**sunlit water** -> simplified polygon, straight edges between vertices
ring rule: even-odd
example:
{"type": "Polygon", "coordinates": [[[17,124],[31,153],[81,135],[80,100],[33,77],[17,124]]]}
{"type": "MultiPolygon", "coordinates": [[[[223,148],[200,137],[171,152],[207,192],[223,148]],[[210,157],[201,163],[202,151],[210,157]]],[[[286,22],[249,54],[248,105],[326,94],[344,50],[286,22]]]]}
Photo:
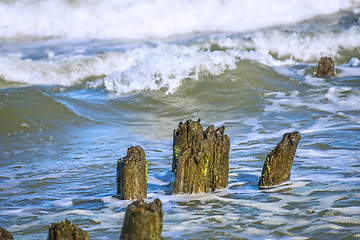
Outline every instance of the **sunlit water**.
{"type": "Polygon", "coordinates": [[[128,1],[124,4],[53,0],[49,2],[57,7],[59,16],[66,16],[63,25],[51,16],[51,11],[38,15],[37,9],[51,9],[47,2],[37,3],[29,1],[2,1],[0,8],[4,21],[0,26],[0,226],[10,231],[16,239],[46,239],[50,224],[67,219],[89,232],[91,239],[119,239],[126,208],[130,202],[116,199],[116,160],[126,155],[127,147],[140,144],[146,152],[149,167],[148,178],[148,200],[161,199],[164,211],[163,236],[169,239],[323,239],[360,238],[360,50],[359,1],[334,1],[320,9],[324,1],[295,3],[289,2],[284,12],[277,12],[282,1],[274,1],[273,6],[264,1],[255,1],[262,21],[258,21],[249,1],[229,1],[226,6],[220,1],[211,1],[203,11],[198,10],[197,4],[189,1],[182,5],[176,2],[157,1],[152,5],[147,1],[128,1]],[[224,125],[231,141],[229,187],[212,193],[189,195],[171,195],[174,173],[170,172],[172,157],[172,133],[180,121],[201,118],[203,127],[224,125]],[[299,131],[302,136],[295,157],[290,181],[276,188],[259,191],[257,185],[266,156],[281,139],[283,134],[291,131],[299,131]],[[336,62],[336,77],[320,78],[314,75],[320,56],[331,56],[336,62]],[[151,25],[151,16],[139,14],[150,6],[166,12],[151,25]],[[128,30],[121,20],[124,16],[136,19],[128,30]],[[189,21],[171,24],[166,21],[177,15],[189,21]],[[29,16],[33,17],[28,21],[17,21],[11,16],[29,16]],[[215,8],[222,17],[213,20],[211,12],[215,8]],[[242,18],[235,9],[241,5],[246,13],[242,18]],[[82,19],[88,19],[94,23],[83,27],[82,19]],[[53,24],[41,24],[43,19],[52,19],[53,24]],[[117,10],[123,14],[119,21],[114,15],[117,10]],[[143,17],[143,22],[134,17],[135,12],[143,17]],[[103,24],[94,21],[103,16],[103,24]],[[192,24],[204,12],[203,18],[192,24]],[[228,12],[229,19],[224,16],[223,12],[228,12]]]}

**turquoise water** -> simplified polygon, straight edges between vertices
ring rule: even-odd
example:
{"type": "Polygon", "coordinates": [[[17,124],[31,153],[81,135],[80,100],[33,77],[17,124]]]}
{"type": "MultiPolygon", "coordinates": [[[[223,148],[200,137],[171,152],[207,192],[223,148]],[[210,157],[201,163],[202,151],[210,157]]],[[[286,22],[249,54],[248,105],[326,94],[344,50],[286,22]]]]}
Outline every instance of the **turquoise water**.
{"type": "MultiPolygon", "coordinates": [[[[131,202],[116,199],[116,160],[126,155],[127,147],[141,145],[146,153],[149,167],[148,180],[148,200],[161,199],[164,208],[163,236],[168,239],[346,239],[359,238],[360,210],[360,46],[359,5],[356,1],[348,9],[346,4],[333,1],[335,10],[329,6],[326,13],[315,10],[311,17],[301,3],[287,6],[292,20],[281,19],[273,7],[273,25],[257,25],[255,20],[250,24],[228,25],[212,22],[217,29],[210,29],[205,25],[199,25],[196,31],[184,22],[183,29],[174,22],[177,32],[166,23],[160,30],[138,33],[136,28],[141,21],[135,22],[128,36],[108,35],[112,32],[94,25],[92,30],[75,24],[63,29],[57,25],[47,31],[47,25],[36,25],[32,30],[33,36],[29,36],[25,26],[18,24],[18,35],[5,36],[4,24],[0,26],[0,180],[0,226],[12,232],[16,239],[45,239],[51,223],[68,219],[89,232],[91,239],[119,239],[127,205],[131,202]],[[171,172],[172,156],[172,133],[180,121],[202,118],[203,126],[226,126],[225,132],[231,139],[229,187],[212,193],[189,195],[171,195],[175,174],[171,172]],[[257,185],[266,156],[281,139],[283,133],[299,130],[302,136],[294,161],[290,181],[276,188],[259,191],[257,185]],[[314,74],[318,60],[324,55],[334,58],[336,75],[330,78],[318,78],[314,74]],[[290,13],[296,10],[302,13],[298,17],[290,13]],[[72,35],[76,29],[81,36],[72,35]]],[[[74,14],[82,9],[84,14],[94,8],[101,9],[94,16],[105,16],[112,6],[99,3],[52,1],[63,13],[70,8],[74,14]]],[[[0,10],[19,9],[28,3],[34,21],[42,21],[33,8],[47,8],[30,2],[15,1],[18,7],[2,1],[0,10]]],[[[116,5],[119,11],[132,13],[136,7],[147,8],[148,1],[129,1],[129,5],[116,5]]],[[[237,15],[230,2],[224,7],[234,19],[237,15]]],[[[168,3],[158,1],[156,7],[171,9],[168,3]]],[[[212,1],[209,7],[217,8],[220,2],[212,1]]],[[[115,27],[126,27],[114,22],[115,27]]]]}

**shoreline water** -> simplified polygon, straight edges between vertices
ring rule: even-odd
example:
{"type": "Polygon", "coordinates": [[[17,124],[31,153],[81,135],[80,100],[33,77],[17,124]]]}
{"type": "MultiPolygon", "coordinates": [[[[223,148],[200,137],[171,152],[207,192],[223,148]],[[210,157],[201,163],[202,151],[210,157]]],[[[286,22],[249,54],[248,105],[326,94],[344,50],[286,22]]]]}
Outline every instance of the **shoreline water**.
{"type": "MultiPolygon", "coordinates": [[[[29,1],[0,2],[0,12],[9,25],[19,32],[19,37],[14,37],[3,21],[0,26],[0,226],[12,232],[16,239],[46,239],[46,226],[67,219],[84,229],[95,239],[110,239],[119,238],[126,208],[130,201],[116,199],[116,159],[125,156],[127,147],[140,145],[145,149],[149,168],[148,181],[148,200],[162,199],[164,213],[163,237],[171,239],[206,239],[212,237],[218,239],[261,239],[265,236],[276,239],[313,238],[358,238],[360,185],[359,159],[360,149],[360,87],[359,2],[333,1],[324,7],[329,15],[304,5],[324,3],[308,1],[294,4],[285,15],[276,14],[278,1],[266,9],[280,23],[271,27],[235,20],[246,18],[231,2],[214,12],[228,11],[227,16],[239,25],[234,31],[214,17],[206,23],[217,31],[204,25],[193,32],[186,17],[203,11],[206,16],[215,16],[205,8],[196,8],[180,17],[187,20],[177,36],[170,21],[163,21],[160,30],[136,28],[140,22],[130,17],[135,6],[145,10],[150,1],[128,1],[120,11],[129,11],[127,23],[131,27],[128,37],[117,36],[126,33],[119,28],[118,32],[112,31],[110,19],[116,15],[103,19],[104,31],[99,31],[99,25],[88,25],[82,29],[77,25],[67,24],[71,19],[57,18],[66,12],[84,14],[92,9],[96,11],[91,19],[116,12],[113,3],[92,3],[85,1],[71,1],[54,0],[44,3],[29,1]],[[205,126],[213,124],[217,127],[224,125],[231,142],[229,157],[230,166],[228,187],[213,193],[171,196],[175,175],[170,171],[172,163],[172,132],[181,120],[202,118],[205,126]],[[258,190],[257,185],[266,155],[272,150],[284,133],[298,131],[302,134],[293,165],[290,182],[273,189],[258,190]],[[335,62],[335,76],[322,78],[315,75],[317,63],[322,55],[332,57],[335,62]],[[65,25],[40,25],[34,30],[38,21],[48,22],[51,11],[39,15],[38,6],[60,6],[52,21],[63,19],[65,25]],[[294,11],[310,17],[304,22],[302,16],[295,15],[287,20],[280,19],[292,15],[294,11]],[[135,42],[129,39],[139,31],[144,31],[135,42]],[[22,15],[20,6],[27,5],[26,14],[22,15]],[[254,29],[243,33],[247,26],[254,29]],[[31,38],[26,31],[31,32],[35,38],[31,38]]],[[[151,22],[151,15],[144,14],[145,26],[173,13],[175,8],[151,22]]],[[[154,7],[171,9],[171,3],[158,0],[154,7]]],[[[217,8],[222,1],[212,0],[208,9],[217,8]]],[[[268,15],[258,15],[260,23],[265,21],[268,15]]],[[[249,7],[251,2],[241,1],[249,7]]]]}

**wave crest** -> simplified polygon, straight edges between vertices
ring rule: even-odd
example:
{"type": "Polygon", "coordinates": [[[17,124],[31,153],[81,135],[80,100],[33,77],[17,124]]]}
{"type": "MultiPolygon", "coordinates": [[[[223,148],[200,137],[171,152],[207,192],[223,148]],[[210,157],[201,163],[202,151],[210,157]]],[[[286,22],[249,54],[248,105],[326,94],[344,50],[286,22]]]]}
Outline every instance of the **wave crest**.
{"type": "Polygon", "coordinates": [[[196,33],[238,33],[282,25],[295,24],[318,16],[332,14],[345,10],[356,10],[360,5],[360,0],[320,0],[286,1],[278,0],[272,1],[262,0],[246,1],[230,0],[226,1],[218,0],[201,0],[197,1],[183,0],[168,1],[164,0],[143,0],[111,1],[57,0],[39,1],[26,0],[22,1],[0,2],[0,39],[47,38],[86,39],[146,39],[163,38],[196,33]]]}

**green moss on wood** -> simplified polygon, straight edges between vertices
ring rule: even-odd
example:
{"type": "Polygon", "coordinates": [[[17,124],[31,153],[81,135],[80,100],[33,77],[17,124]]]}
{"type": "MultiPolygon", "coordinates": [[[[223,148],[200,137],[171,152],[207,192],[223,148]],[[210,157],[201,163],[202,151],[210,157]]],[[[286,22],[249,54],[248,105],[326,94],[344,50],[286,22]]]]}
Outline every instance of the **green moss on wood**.
{"type": "Polygon", "coordinates": [[[175,172],[177,167],[177,160],[180,155],[183,151],[184,146],[192,139],[194,135],[198,135],[196,136],[201,137],[203,136],[203,128],[201,124],[200,123],[201,120],[194,121],[190,119],[184,123],[180,122],[178,126],[178,128],[173,131],[173,154],[172,171],[175,172]]]}
{"type": "Polygon", "coordinates": [[[89,235],[87,231],[83,230],[70,222],[69,220],[64,220],[59,223],[53,223],[50,228],[48,234],[48,240],[62,240],[66,239],[71,240],[87,240],[89,239],[89,235]]]}
{"type": "Polygon", "coordinates": [[[148,170],[146,156],[144,150],[139,146],[128,148],[127,156],[118,160],[117,165],[117,192],[120,196],[121,199],[128,199],[132,200],[139,199],[145,199],[147,196],[147,174],[148,170]]]}
{"type": "MultiPolygon", "coordinates": [[[[209,126],[201,135],[197,134],[192,135],[191,139],[186,143],[177,159],[175,175],[175,180],[173,194],[186,193],[196,193],[213,191],[217,189],[226,187],[228,183],[229,160],[230,140],[228,136],[223,135],[225,128],[223,127],[215,130],[214,126],[209,126]]],[[[198,127],[198,129],[202,129],[202,127],[198,127]]],[[[175,148],[174,144],[174,152],[176,152],[175,148]]]]}
{"type": "Polygon", "coordinates": [[[120,239],[127,240],[133,239],[136,240],[155,239],[153,240],[161,239],[163,213],[161,201],[159,199],[155,199],[152,203],[147,203],[142,200],[139,200],[132,203],[127,209],[120,239]]]}
{"type": "Polygon", "coordinates": [[[207,192],[206,186],[206,182],[208,170],[209,164],[209,158],[207,157],[205,157],[205,162],[201,170],[201,176],[202,184],[201,188],[199,192],[207,192]]]}

